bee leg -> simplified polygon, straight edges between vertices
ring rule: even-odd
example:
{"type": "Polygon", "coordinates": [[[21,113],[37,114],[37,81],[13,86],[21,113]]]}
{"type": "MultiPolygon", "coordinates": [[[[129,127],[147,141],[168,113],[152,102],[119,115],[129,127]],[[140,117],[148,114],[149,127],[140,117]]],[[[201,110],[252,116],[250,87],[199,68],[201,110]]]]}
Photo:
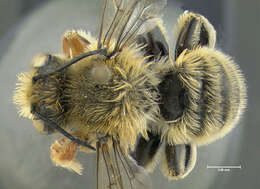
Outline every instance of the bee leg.
{"type": "Polygon", "coordinates": [[[71,141],[65,137],[62,137],[54,142],[51,146],[50,149],[50,155],[51,159],[56,166],[60,166],[74,171],[80,175],[82,174],[83,167],[82,166],[75,158],[77,152],[78,146],[77,144],[71,141]]]}
{"type": "Polygon", "coordinates": [[[141,35],[137,38],[137,43],[145,45],[144,49],[143,50],[145,54],[143,55],[147,56],[151,56],[150,60],[151,60],[162,57],[163,56],[167,56],[169,51],[169,48],[163,33],[164,28],[159,25],[152,30],[145,34],[141,35]]]}
{"type": "Polygon", "coordinates": [[[73,58],[82,54],[85,52],[86,52],[87,48],[90,44],[90,42],[78,32],[76,31],[68,31],[63,35],[62,42],[62,50],[64,55],[68,58],[73,58]]]}
{"type": "Polygon", "coordinates": [[[54,122],[51,120],[42,115],[38,112],[34,110],[31,110],[31,113],[37,117],[37,118],[42,120],[43,121],[50,127],[51,127],[56,130],[62,134],[66,137],[70,139],[73,142],[79,145],[81,145],[89,148],[93,150],[97,150],[94,147],[83,141],[77,138],[76,138],[59,126],[54,122]]]}
{"type": "Polygon", "coordinates": [[[206,18],[201,15],[192,13],[190,12],[184,12],[180,17],[178,20],[177,37],[177,42],[175,48],[175,59],[177,59],[180,54],[181,54],[183,50],[188,49],[190,50],[195,48],[198,46],[206,46],[212,48],[214,48],[216,39],[216,32],[214,28],[209,22],[206,18]]]}
{"type": "MultiPolygon", "coordinates": [[[[91,133],[87,135],[80,130],[78,131],[73,132],[73,136],[76,138],[81,139],[79,140],[86,141],[89,145],[93,146],[96,146],[96,138],[91,133]]],[[[79,147],[79,151],[82,152],[91,153],[96,152],[92,150],[94,149],[91,149],[85,146],[81,145],[79,147]]]]}
{"type": "Polygon", "coordinates": [[[153,132],[147,131],[149,139],[148,140],[144,138],[141,136],[137,141],[134,151],[131,155],[136,161],[138,165],[143,167],[149,170],[150,171],[152,171],[155,165],[156,159],[156,155],[160,148],[162,143],[161,140],[161,136],[157,134],[151,133],[153,132]]]}
{"type": "Polygon", "coordinates": [[[162,170],[165,176],[166,176],[170,179],[178,179],[186,177],[192,170],[194,168],[196,161],[197,151],[197,147],[193,144],[182,144],[174,145],[166,144],[165,149],[164,155],[165,155],[164,161],[162,165],[162,170]]]}

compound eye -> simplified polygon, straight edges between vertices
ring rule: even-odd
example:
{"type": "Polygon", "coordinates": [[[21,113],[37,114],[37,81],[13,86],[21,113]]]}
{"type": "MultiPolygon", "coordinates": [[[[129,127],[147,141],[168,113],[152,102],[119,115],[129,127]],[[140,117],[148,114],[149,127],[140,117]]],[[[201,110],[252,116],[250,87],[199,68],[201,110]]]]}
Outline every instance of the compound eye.
{"type": "Polygon", "coordinates": [[[50,60],[50,58],[51,58],[49,54],[39,53],[41,54],[38,54],[33,58],[32,63],[32,67],[34,68],[38,68],[42,67],[47,64],[50,60]]]}

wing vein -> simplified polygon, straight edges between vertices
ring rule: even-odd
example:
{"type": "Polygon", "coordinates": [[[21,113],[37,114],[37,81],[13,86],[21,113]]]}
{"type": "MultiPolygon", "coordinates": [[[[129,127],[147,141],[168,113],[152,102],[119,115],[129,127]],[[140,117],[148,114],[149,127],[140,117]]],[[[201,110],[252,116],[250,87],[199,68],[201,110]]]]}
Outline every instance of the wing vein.
{"type": "Polygon", "coordinates": [[[107,1],[109,0],[105,0],[105,3],[102,15],[102,17],[100,29],[98,41],[98,49],[102,48],[101,47],[101,40],[103,31],[104,23],[104,19],[107,6],[107,1]]]}

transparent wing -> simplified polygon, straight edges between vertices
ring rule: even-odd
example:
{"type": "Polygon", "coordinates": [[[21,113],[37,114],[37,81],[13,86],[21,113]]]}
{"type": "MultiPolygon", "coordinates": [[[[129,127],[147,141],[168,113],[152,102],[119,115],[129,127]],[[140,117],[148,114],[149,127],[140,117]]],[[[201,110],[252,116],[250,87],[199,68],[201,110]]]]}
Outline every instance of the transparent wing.
{"type": "Polygon", "coordinates": [[[151,180],[147,172],[142,167],[138,166],[134,160],[127,154],[123,152],[120,146],[117,142],[113,141],[113,146],[109,148],[108,143],[102,144],[97,148],[97,189],[148,189],[152,188],[151,184],[151,180]]]}
{"type": "Polygon", "coordinates": [[[134,40],[137,35],[142,34],[154,28],[157,24],[160,19],[163,9],[166,5],[166,0],[105,0],[100,32],[98,46],[100,47],[105,46],[109,47],[113,44],[114,52],[120,51],[120,49],[129,44],[134,40]],[[114,40],[115,43],[110,43],[114,40]]]}

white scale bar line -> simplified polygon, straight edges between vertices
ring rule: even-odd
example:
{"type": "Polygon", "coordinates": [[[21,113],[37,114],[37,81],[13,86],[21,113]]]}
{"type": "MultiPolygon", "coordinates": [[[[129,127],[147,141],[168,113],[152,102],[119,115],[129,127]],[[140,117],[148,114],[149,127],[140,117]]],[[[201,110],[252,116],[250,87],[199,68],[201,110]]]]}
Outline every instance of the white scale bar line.
{"type": "Polygon", "coordinates": [[[237,166],[211,166],[207,165],[207,168],[210,169],[218,169],[223,168],[236,169],[240,169],[243,167],[241,165],[237,166]]]}

